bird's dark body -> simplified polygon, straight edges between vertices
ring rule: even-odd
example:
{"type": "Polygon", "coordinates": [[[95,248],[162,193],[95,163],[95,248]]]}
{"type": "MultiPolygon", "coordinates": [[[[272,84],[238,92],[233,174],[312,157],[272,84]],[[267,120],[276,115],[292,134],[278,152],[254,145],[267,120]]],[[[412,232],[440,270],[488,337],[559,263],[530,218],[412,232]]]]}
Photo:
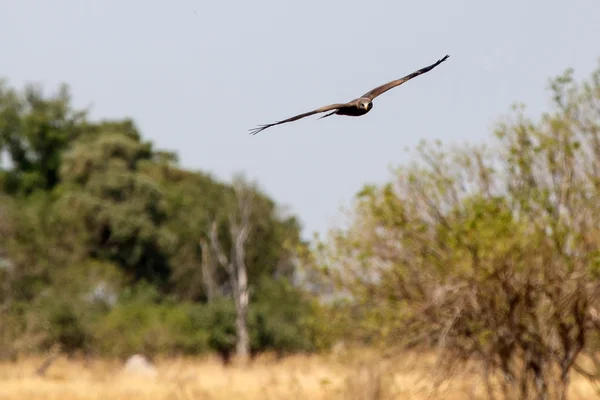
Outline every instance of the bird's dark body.
{"type": "Polygon", "coordinates": [[[394,80],[373,89],[356,99],[347,103],[338,103],[332,104],[279,121],[254,128],[250,130],[250,134],[254,135],[263,130],[273,126],[294,121],[315,114],[329,112],[318,119],[326,118],[333,115],[352,116],[356,117],[364,115],[370,111],[373,107],[372,100],[391,89],[400,85],[418,76],[431,70],[449,58],[448,54],[433,64],[429,65],[399,79],[394,80]]]}
{"type": "Polygon", "coordinates": [[[367,113],[373,108],[373,104],[370,100],[366,99],[359,99],[352,101],[353,105],[349,107],[345,107],[341,108],[335,113],[336,115],[351,116],[361,116],[367,113]],[[368,102],[368,105],[366,109],[359,107],[358,104],[360,100],[368,102]]]}

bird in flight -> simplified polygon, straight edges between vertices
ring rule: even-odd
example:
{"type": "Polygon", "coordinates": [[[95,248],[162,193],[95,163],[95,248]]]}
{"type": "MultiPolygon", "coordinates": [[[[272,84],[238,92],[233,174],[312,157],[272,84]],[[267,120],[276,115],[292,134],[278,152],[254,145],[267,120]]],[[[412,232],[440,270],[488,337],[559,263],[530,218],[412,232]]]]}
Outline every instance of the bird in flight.
{"type": "Polygon", "coordinates": [[[263,130],[273,126],[289,122],[295,121],[302,118],[319,113],[333,111],[319,118],[320,119],[333,115],[356,116],[360,116],[366,114],[372,109],[373,105],[372,101],[378,96],[389,90],[406,82],[411,79],[416,77],[431,70],[449,58],[448,54],[433,64],[418,70],[400,79],[394,80],[375,88],[358,98],[347,103],[337,103],[321,107],[312,111],[297,115],[284,120],[260,126],[256,128],[250,129],[250,134],[255,135],[263,130]]]}

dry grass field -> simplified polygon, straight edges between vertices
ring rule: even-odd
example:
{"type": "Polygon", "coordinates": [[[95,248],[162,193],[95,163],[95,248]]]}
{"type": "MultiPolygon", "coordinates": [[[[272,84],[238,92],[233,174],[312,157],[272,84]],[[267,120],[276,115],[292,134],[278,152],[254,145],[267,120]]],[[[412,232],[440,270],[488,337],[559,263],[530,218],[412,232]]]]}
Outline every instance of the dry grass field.
{"type": "MultiPolygon", "coordinates": [[[[476,367],[456,377],[452,386],[442,388],[436,395],[431,393],[432,379],[423,373],[434,369],[434,359],[430,355],[418,357],[410,355],[387,361],[368,356],[360,357],[346,355],[344,358],[331,356],[293,356],[280,361],[263,357],[247,367],[235,366],[225,368],[215,358],[155,360],[157,372],[156,376],[145,376],[124,371],[122,364],[117,361],[96,360],[88,363],[60,358],[51,366],[43,378],[35,376],[35,370],[42,362],[41,358],[0,364],[0,400],[105,400],[168,400],[209,399],[213,400],[296,399],[476,399],[483,398],[484,391],[475,373],[476,367]]],[[[570,391],[570,399],[587,399],[598,398],[592,386],[575,376],[570,391]]]]}

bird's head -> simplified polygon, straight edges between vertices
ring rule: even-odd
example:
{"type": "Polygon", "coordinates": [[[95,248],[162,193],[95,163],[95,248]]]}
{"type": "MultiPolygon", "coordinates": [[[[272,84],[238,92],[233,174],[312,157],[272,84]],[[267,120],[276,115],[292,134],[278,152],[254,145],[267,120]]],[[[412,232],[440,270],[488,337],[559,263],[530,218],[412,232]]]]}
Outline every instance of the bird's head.
{"type": "Polygon", "coordinates": [[[359,108],[364,109],[362,110],[369,111],[373,106],[373,105],[371,101],[367,99],[361,99],[358,103],[359,108]]]}

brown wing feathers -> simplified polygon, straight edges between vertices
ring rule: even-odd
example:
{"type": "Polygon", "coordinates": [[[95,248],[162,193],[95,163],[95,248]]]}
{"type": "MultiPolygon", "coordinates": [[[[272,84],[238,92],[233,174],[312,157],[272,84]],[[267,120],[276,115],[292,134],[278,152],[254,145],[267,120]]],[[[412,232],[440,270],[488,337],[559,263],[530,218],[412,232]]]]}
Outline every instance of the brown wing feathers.
{"type": "Polygon", "coordinates": [[[348,106],[348,103],[339,103],[337,104],[333,104],[321,107],[315,110],[294,116],[284,120],[268,124],[262,125],[256,128],[250,129],[250,134],[254,135],[265,129],[269,128],[269,127],[289,122],[295,121],[302,118],[319,113],[330,111],[336,109],[342,108],[348,106]]]}
{"type": "Polygon", "coordinates": [[[433,64],[418,70],[402,78],[392,81],[380,86],[375,88],[361,96],[370,99],[371,101],[376,97],[393,88],[400,85],[413,78],[424,73],[428,72],[447,59],[450,55],[446,55],[446,56],[439,60],[433,64]]]}

